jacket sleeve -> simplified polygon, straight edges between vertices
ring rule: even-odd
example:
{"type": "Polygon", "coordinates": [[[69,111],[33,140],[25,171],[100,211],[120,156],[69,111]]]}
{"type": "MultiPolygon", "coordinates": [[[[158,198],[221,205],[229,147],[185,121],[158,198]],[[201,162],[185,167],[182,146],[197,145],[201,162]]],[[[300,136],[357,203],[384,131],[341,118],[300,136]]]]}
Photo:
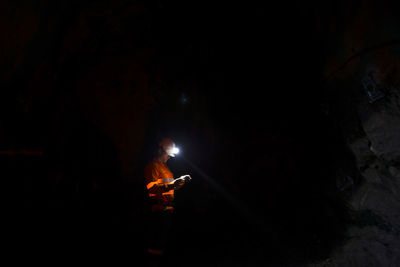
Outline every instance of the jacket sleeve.
{"type": "Polygon", "coordinates": [[[160,177],[159,173],[155,167],[154,165],[150,165],[145,168],[146,187],[150,194],[154,194],[158,195],[169,191],[175,186],[172,184],[166,184],[161,182],[162,179],[158,178],[160,177]]]}

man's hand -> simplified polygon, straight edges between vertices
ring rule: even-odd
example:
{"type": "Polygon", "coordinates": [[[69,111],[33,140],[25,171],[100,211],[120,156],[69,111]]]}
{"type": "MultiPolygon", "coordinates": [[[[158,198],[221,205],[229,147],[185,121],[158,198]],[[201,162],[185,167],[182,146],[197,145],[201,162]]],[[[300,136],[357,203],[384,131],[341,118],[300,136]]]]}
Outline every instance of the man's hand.
{"type": "Polygon", "coordinates": [[[175,179],[173,183],[175,190],[180,189],[185,183],[187,181],[191,180],[191,179],[190,175],[184,175],[180,177],[176,179],[175,179]]]}
{"type": "Polygon", "coordinates": [[[174,186],[183,186],[185,184],[185,180],[180,178],[178,178],[174,180],[174,186]]]}

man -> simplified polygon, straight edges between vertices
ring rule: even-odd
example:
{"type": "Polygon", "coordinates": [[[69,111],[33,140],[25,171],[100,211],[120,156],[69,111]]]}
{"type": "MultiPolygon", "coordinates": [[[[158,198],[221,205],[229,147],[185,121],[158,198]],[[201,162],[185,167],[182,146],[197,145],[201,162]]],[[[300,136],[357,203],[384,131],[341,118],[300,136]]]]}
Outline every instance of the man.
{"type": "Polygon", "coordinates": [[[168,138],[164,138],[159,144],[157,154],[150,163],[148,163],[144,170],[145,176],[145,183],[151,203],[151,215],[147,237],[149,242],[147,252],[151,255],[163,256],[165,247],[167,235],[171,224],[171,216],[174,209],[174,200],[175,190],[178,190],[184,186],[185,182],[192,178],[188,175],[184,175],[176,179],[173,178],[173,174],[166,164],[168,160],[176,155],[179,151],[172,140],[168,138]]]}

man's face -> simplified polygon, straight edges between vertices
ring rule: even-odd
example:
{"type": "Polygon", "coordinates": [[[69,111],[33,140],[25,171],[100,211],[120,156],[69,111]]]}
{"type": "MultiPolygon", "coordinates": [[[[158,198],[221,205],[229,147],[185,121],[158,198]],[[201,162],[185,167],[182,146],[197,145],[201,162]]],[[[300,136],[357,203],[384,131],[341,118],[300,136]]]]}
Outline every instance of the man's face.
{"type": "Polygon", "coordinates": [[[160,150],[161,154],[160,158],[163,163],[166,163],[169,159],[170,157],[165,151],[161,150],[161,152],[160,150]]]}

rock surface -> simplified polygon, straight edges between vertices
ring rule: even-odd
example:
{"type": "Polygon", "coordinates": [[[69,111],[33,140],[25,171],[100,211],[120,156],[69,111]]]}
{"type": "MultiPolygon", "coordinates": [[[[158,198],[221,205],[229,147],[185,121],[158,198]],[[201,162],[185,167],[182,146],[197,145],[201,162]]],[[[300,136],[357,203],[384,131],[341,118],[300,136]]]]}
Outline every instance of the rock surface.
{"type": "Polygon", "coordinates": [[[362,171],[364,181],[359,187],[350,200],[351,205],[357,215],[358,223],[348,229],[348,241],[339,249],[334,252],[329,259],[312,266],[400,266],[400,188],[399,171],[397,166],[400,153],[400,140],[398,136],[400,132],[399,102],[396,96],[379,104],[379,108],[373,110],[369,107],[364,107],[364,110],[369,110],[369,114],[362,121],[366,136],[355,141],[351,144],[351,148],[356,157],[358,166],[362,171]]]}

